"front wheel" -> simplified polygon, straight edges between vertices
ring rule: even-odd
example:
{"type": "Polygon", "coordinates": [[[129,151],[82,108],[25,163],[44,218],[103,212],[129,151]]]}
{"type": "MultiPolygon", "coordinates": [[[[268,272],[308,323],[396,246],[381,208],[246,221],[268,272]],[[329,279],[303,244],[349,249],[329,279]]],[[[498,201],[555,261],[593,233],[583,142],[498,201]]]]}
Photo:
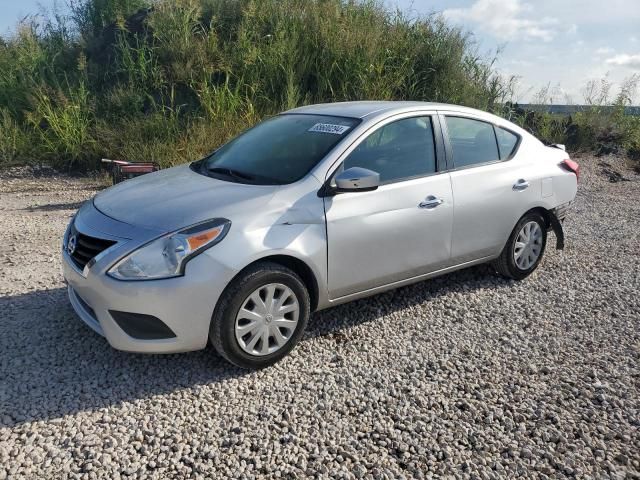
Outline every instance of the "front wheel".
{"type": "Polygon", "coordinates": [[[547,234],[546,223],[543,217],[538,212],[532,212],[523,216],[513,230],[500,256],[495,260],[493,264],[497,271],[505,277],[520,280],[524,279],[536,269],[543,256],[546,245],[547,234]]]}
{"type": "Polygon", "coordinates": [[[221,296],[212,318],[209,337],[216,350],[226,359],[239,367],[251,369],[259,369],[273,364],[290,352],[301,337],[306,327],[310,314],[310,303],[308,291],[298,275],[290,269],[271,262],[264,262],[251,267],[234,279],[221,296]]]}

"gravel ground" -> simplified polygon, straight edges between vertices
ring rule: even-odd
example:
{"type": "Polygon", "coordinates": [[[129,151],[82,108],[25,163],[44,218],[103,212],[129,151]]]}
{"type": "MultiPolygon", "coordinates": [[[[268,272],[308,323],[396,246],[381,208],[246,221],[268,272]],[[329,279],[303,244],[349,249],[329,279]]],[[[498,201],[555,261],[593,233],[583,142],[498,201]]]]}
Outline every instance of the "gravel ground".
{"type": "Polygon", "coordinates": [[[170,356],[147,356],[117,352],[74,317],[65,295],[58,252],[62,232],[74,210],[98,188],[96,183],[63,177],[4,174],[0,182],[0,478],[275,478],[410,478],[437,477],[506,478],[522,477],[640,478],[640,236],[640,177],[624,170],[620,161],[610,157],[608,168],[623,172],[629,180],[611,184],[598,159],[580,158],[583,174],[575,208],[566,223],[567,249],[562,253],[549,248],[542,266],[528,279],[519,283],[503,280],[486,267],[474,268],[315,314],[306,337],[290,356],[272,368],[250,373],[229,366],[211,350],[170,356]]]}

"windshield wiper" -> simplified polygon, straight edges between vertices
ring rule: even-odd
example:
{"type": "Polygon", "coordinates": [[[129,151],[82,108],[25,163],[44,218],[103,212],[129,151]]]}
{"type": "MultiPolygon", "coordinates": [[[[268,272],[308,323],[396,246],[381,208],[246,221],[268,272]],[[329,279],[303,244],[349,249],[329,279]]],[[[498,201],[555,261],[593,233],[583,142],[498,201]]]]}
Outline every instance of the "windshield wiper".
{"type": "Polygon", "coordinates": [[[256,179],[254,177],[246,173],[233,169],[225,167],[219,167],[213,166],[207,168],[207,172],[217,174],[222,174],[234,178],[245,181],[252,181],[256,179]]]}

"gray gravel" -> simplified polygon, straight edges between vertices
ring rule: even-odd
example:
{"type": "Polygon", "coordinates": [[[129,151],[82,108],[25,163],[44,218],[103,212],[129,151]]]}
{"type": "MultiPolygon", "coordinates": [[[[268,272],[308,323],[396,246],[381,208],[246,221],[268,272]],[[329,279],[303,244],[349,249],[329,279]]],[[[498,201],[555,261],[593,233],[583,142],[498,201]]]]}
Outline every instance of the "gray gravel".
{"type": "MultiPolygon", "coordinates": [[[[0,180],[0,478],[270,478],[425,478],[441,476],[483,478],[538,477],[640,478],[640,177],[625,170],[626,182],[610,183],[595,159],[581,158],[583,174],[575,208],[566,224],[567,248],[563,253],[550,248],[539,271],[521,284],[503,280],[486,267],[471,269],[315,314],[306,337],[288,358],[264,371],[248,373],[228,365],[211,350],[170,356],[146,356],[117,352],[74,317],[65,297],[58,256],[59,240],[73,210],[96,190],[97,184],[78,179],[5,175],[0,180]]],[[[609,158],[609,166],[623,172],[620,160],[609,158]]]]}

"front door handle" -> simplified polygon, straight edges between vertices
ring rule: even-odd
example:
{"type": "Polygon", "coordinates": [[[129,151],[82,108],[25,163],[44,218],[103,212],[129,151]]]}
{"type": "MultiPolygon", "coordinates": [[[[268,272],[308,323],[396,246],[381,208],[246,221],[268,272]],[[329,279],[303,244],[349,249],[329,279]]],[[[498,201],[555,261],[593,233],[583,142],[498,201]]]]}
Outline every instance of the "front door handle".
{"type": "Polygon", "coordinates": [[[527,189],[530,185],[529,182],[524,179],[519,179],[513,186],[513,190],[520,191],[527,189]]]}
{"type": "Polygon", "coordinates": [[[418,204],[419,208],[427,209],[431,209],[435,208],[445,202],[444,201],[444,200],[440,198],[430,195],[423,201],[418,204]]]}

